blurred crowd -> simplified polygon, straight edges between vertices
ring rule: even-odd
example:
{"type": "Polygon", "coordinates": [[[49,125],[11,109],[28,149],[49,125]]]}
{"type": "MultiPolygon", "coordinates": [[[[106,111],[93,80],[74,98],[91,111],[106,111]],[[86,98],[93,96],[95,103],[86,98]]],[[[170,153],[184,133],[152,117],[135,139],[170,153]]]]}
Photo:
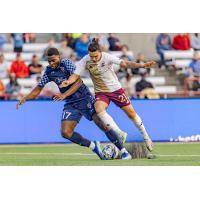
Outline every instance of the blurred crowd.
{"type": "MultiPolygon", "coordinates": [[[[10,34],[0,34],[0,99],[19,99],[23,95],[22,88],[20,84],[20,79],[29,79],[39,81],[41,78],[44,71],[45,67],[43,63],[47,61],[46,54],[47,49],[51,47],[56,47],[60,50],[61,58],[68,58],[76,62],[85,56],[88,52],[87,48],[90,42],[94,37],[99,38],[99,42],[102,48],[102,51],[109,52],[117,52],[116,55],[125,60],[134,61],[141,63],[145,62],[144,54],[140,53],[136,56],[130,51],[128,45],[122,44],[120,40],[114,33],[104,34],[73,33],[66,33],[52,34],[52,36],[48,41],[44,49],[41,57],[38,56],[37,53],[33,53],[32,58],[29,62],[25,62],[23,58],[24,48],[23,48],[25,44],[31,44],[37,42],[37,34],[31,33],[12,33],[10,34]],[[4,45],[9,43],[12,44],[13,48],[11,52],[15,54],[15,59],[8,63],[4,55],[4,45]],[[5,84],[3,83],[3,79],[8,79],[9,81],[5,84]]],[[[135,85],[136,97],[138,92],[142,92],[141,91],[148,88],[153,91],[153,85],[146,80],[146,78],[151,72],[150,70],[142,69],[121,69],[115,72],[122,83],[126,90],[129,97],[134,95],[131,89],[133,86],[131,82],[133,76],[138,76],[142,79],[135,85]]],[[[59,90],[53,84],[49,84],[44,89],[39,98],[51,98],[49,97],[59,90]]]]}
{"type": "Polygon", "coordinates": [[[198,91],[200,88],[200,41],[200,37],[199,33],[190,34],[186,33],[182,33],[175,35],[172,39],[169,34],[165,33],[161,33],[157,36],[156,43],[156,50],[159,56],[160,56],[159,65],[160,68],[167,68],[168,66],[164,57],[164,52],[168,50],[182,50],[180,51],[194,50],[193,58],[189,64],[188,68],[187,69],[184,74],[185,77],[188,82],[188,88],[189,90],[198,91]]]}

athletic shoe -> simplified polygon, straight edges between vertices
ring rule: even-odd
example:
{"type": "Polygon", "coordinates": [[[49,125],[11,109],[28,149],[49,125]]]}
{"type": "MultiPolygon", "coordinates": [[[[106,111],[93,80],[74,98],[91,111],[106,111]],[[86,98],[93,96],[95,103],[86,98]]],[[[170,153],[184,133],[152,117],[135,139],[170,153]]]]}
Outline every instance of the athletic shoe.
{"type": "Polygon", "coordinates": [[[95,147],[93,150],[93,152],[97,154],[100,159],[103,160],[105,159],[102,152],[100,145],[101,144],[97,141],[94,141],[95,147]]]}
{"type": "Polygon", "coordinates": [[[125,152],[121,154],[121,159],[124,160],[131,160],[132,158],[132,156],[127,152],[125,152]]]}
{"type": "Polygon", "coordinates": [[[150,152],[153,151],[153,144],[150,138],[146,138],[148,139],[144,139],[145,143],[147,148],[150,152]]]}

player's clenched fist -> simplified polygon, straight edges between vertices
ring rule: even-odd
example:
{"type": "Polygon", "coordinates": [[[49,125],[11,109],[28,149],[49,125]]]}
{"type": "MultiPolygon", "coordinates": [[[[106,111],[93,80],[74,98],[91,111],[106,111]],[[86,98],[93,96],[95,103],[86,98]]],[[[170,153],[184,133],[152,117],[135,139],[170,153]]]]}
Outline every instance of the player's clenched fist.
{"type": "Polygon", "coordinates": [[[63,94],[57,93],[59,94],[55,94],[53,98],[54,101],[60,101],[65,99],[65,96],[63,94]]]}
{"type": "Polygon", "coordinates": [[[63,81],[59,86],[60,88],[67,87],[69,85],[69,81],[67,80],[63,81]]]}
{"type": "Polygon", "coordinates": [[[24,98],[21,99],[21,101],[20,99],[16,105],[16,109],[19,109],[19,106],[25,103],[26,99],[24,98]]]}
{"type": "Polygon", "coordinates": [[[156,64],[156,62],[154,61],[151,61],[147,62],[143,64],[144,68],[150,68],[156,64]]]}

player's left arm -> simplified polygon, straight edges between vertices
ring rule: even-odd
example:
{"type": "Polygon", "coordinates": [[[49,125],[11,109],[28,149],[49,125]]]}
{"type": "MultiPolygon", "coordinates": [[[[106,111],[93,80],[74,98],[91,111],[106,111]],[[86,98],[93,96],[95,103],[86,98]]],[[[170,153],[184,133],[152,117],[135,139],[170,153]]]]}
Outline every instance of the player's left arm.
{"type": "Polygon", "coordinates": [[[157,63],[154,61],[150,61],[143,63],[139,63],[128,61],[121,60],[120,65],[121,68],[151,68],[157,63]]]}
{"type": "Polygon", "coordinates": [[[68,97],[75,93],[80,87],[83,83],[83,82],[80,78],[80,76],[74,83],[66,92],[62,93],[55,94],[54,99],[53,97],[54,101],[59,101],[63,100],[68,97]]]}

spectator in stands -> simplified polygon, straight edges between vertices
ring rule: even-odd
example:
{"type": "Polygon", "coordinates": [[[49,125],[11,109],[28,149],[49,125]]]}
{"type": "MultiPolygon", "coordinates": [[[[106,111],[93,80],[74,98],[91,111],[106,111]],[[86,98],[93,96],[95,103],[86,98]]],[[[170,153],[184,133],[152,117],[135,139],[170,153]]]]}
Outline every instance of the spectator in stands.
{"type": "Polygon", "coordinates": [[[23,34],[21,33],[12,33],[11,36],[13,38],[14,46],[14,52],[19,53],[21,53],[23,50],[23,42],[24,44],[23,39],[23,34]]]}
{"type": "Polygon", "coordinates": [[[129,47],[127,45],[123,44],[121,47],[122,56],[126,56],[128,60],[129,61],[133,61],[133,55],[132,57],[129,53],[129,47]]]}
{"type": "Polygon", "coordinates": [[[29,77],[29,69],[28,67],[23,60],[20,53],[17,53],[16,58],[17,59],[13,61],[10,68],[10,73],[14,73],[17,79],[18,78],[25,78],[29,77]]]}
{"type": "Polygon", "coordinates": [[[61,44],[59,50],[62,60],[63,58],[67,58],[70,59],[75,60],[75,55],[73,49],[70,47],[69,47],[66,39],[62,39],[61,44]]]}
{"type": "Polygon", "coordinates": [[[4,34],[0,34],[0,52],[2,50],[4,45],[6,42],[6,35],[4,34]]]}
{"type": "Polygon", "coordinates": [[[189,34],[185,33],[183,34],[179,34],[175,35],[174,39],[173,40],[172,47],[176,50],[189,50],[191,48],[189,34]]]}
{"type": "Polygon", "coordinates": [[[138,82],[137,82],[135,87],[136,91],[136,92],[140,92],[144,89],[149,88],[153,88],[153,87],[152,83],[151,83],[146,80],[147,74],[145,71],[142,75],[141,73],[141,80],[138,82]]]}
{"type": "Polygon", "coordinates": [[[200,38],[198,33],[194,33],[194,34],[191,39],[191,44],[192,48],[196,51],[200,50],[200,38]]]}
{"type": "Polygon", "coordinates": [[[35,43],[36,39],[36,33],[24,33],[23,36],[24,43],[35,43]]]}
{"type": "Polygon", "coordinates": [[[32,77],[36,75],[40,75],[42,73],[43,69],[42,63],[41,65],[39,62],[39,57],[37,55],[33,55],[32,57],[32,61],[31,62],[28,66],[29,68],[29,73],[30,71],[29,75],[32,77]]]}
{"type": "Polygon", "coordinates": [[[110,47],[107,37],[106,38],[105,34],[102,33],[99,33],[95,34],[91,34],[90,36],[90,40],[91,42],[93,38],[98,38],[99,39],[99,43],[101,47],[101,50],[105,52],[107,52],[109,49],[109,45],[110,47]]]}
{"type": "Polygon", "coordinates": [[[74,51],[75,49],[75,45],[77,38],[74,38],[72,37],[72,33],[64,33],[64,37],[67,41],[68,46],[72,48],[74,51]]]}
{"type": "Polygon", "coordinates": [[[146,80],[147,73],[143,73],[142,75],[141,73],[141,79],[140,81],[136,83],[135,88],[135,89],[138,94],[138,92],[141,94],[137,95],[141,98],[154,99],[160,98],[158,94],[156,93],[154,88],[152,84],[151,82],[150,84],[150,82],[146,80]]]}
{"type": "Polygon", "coordinates": [[[200,54],[198,52],[194,52],[194,56],[192,61],[189,65],[189,67],[186,72],[186,77],[188,77],[188,81],[189,89],[191,89],[195,91],[197,91],[200,87],[200,54]]]}
{"type": "Polygon", "coordinates": [[[1,96],[3,96],[5,92],[5,87],[2,81],[0,79],[0,99],[5,99],[1,96]]]}
{"type": "Polygon", "coordinates": [[[55,42],[54,38],[50,38],[48,41],[47,47],[44,49],[42,57],[42,60],[47,61],[47,58],[46,53],[49,48],[54,47],[55,43],[55,42]]]}
{"type": "Polygon", "coordinates": [[[77,54],[77,59],[79,60],[85,56],[85,54],[86,56],[88,52],[89,38],[88,34],[84,33],[85,34],[82,34],[80,38],[76,41],[75,50],[75,51],[77,54]]]}
{"type": "Polygon", "coordinates": [[[20,94],[21,86],[18,84],[17,79],[15,75],[16,74],[12,74],[12,72],[9,77],[9,82],[6,86],[6,93],[10,95],[11,95],[9,99],[18,99],[18,98],[20,94]]]}
{"type": "MultiPolygon", "coordinates": [[[[150,70],[152,69],[138,68],[136,69],[132,69],[131,72],[132,70],[132,74],[138,74],[139,75],[147,73],[148,76],[150,74],[150,70]]],[[[138,53],[136,61],[136,63],[144,64],[146,61],[145,62],[145,57],[143,53],[138,53]]]]}
{"type": "Polygon", "coordinates": [[[7,62],[5,60],[3,53],[1,53],[0,56],[0,79],[7,78],[8,76],[9,67],[7,62]]]}
{"type": "Polygon", "coordinates": [[[164,51],[173,49],[171,47],[171,41],[170,36],[166,33],[161,33],[157,36],[156,41],[156,50],[160,57],[159,65],[160,69],[162,67],[166,67],[166,65],[164,57],[164,51]]]}
{"type": "Polygon", "coordinates": [[[120,51],[121,50],[121,46],[120,41],[115,35],[114,33],[109,33],[108,41],[110,45],[109,50],[112,51],[120,51]]]}

